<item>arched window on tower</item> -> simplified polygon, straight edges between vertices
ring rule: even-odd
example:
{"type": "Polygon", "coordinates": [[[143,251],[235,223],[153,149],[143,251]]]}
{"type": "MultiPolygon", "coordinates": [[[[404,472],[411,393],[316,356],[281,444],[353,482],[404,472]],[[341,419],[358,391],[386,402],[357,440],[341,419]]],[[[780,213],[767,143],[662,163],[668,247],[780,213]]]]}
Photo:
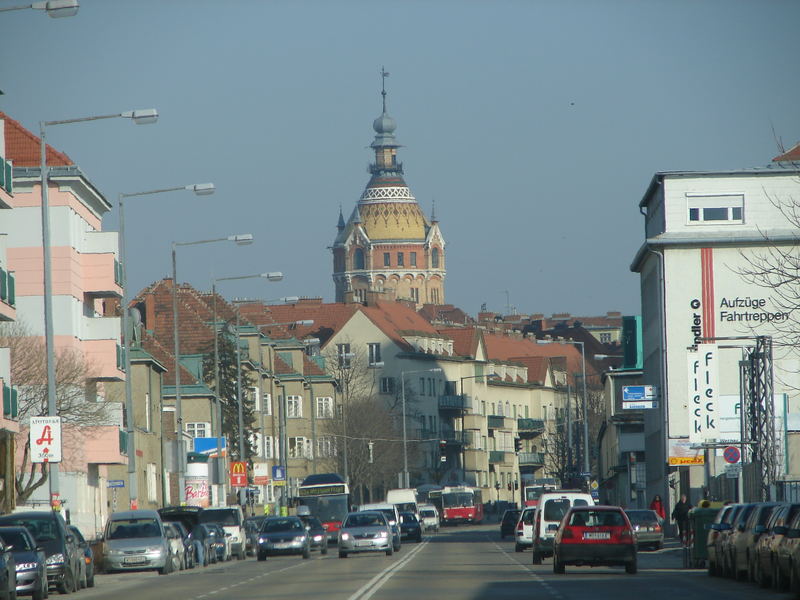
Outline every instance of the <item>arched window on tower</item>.
{"type": "Polygon", "coordinates": [[[354,269],[361,270],[365,269],[365,262],[364,251],[360,248],[356,248],[354,255],[354,269]]]}
{"type": "Polygon", "coordinates": [[[433,248],[432,251],[431,256],[431,260],[432,268],[439,268],[440,263],[439,250],[438,248],[433,248]]]}

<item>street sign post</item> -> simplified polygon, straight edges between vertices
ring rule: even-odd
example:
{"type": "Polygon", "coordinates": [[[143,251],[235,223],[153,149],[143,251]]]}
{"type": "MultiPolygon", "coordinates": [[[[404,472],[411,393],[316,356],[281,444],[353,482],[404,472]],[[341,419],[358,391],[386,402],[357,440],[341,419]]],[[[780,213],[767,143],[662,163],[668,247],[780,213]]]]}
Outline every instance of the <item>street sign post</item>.
{"type": "Polygon", "coordinates": [[[32,463],[61,463],[62,457],[61,418],[57,416],[49,416],[47,417],[31,417],[29,437],[31,460],[32,463]]]}
{"type": "Polygon", "coordinates": [[[286,482],[286,475],[284,467],[281,465],[275,465],[272,467],[273,481],[273,485],[278,486],[285,486],[286,482]]]}
{"type": "Polygon", "coordinates": [[[729,446],[724,449],[723,453],[723,457],[727,464],[735,464],[740,462],[741,457],[741,453],[738,447],[734,446],[729,446]]]}
{"type": "Polygon", "coordinates": [[[247,466],[245,462],[241,461],[232,461],[230,464],[230,481],[232,487],[247,487],[247,466]]]}
{"type": "Polygon", "coordinates": [[[726,477],[734,479],[739,477],[742,472],[742,466],[740,462],[735,464],[727,464],[725,467],[725,473],[726,477]]]}

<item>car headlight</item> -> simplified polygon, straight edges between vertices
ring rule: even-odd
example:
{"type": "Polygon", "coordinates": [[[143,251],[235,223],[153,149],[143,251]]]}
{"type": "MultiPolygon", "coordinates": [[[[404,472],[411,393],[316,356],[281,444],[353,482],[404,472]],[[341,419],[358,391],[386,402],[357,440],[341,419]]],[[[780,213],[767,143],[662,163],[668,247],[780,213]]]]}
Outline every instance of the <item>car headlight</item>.
{"type": "Polygon", "coordinates": [[[46,558],[46,565],[52,565],[62,564],[65,562],[63,553],[58,553],[51,555],[46,558]]]}
{"type": "Polygon", "coordinates": [[[152,554],[158,554],[163,552],[164,551],[162,547],[160,546],[153,546],[145,548],[145,553],[152,554]]]}
{"type": "Polygon", "coordinates": [[[384,530],[382,531],[380,531],[378,535],[379,538],[387,538],[388,536],[388,532],[384,530]]]}
{"type": "Polygon", "coordinates": [[[16,564],[16,570],[17,572],[24,571],[33,570],[37,568],[38,564],[34,562],[32,563],[22,563],[16,564]]]}
{"type": "Polygon", "coordinates": [[[347,533],[341,533],[341,539],[345,541],[347,541],[349,538],[350,540],[350,535],[347,533]]]}
{"type": "Polygon", "coordinates": [[[306,537],[307,536],[296,536],[294,539],[294,541],[299,542],[305,541],[306,537]]]}
{"type": "Polygon", "coordinates": [[[258,539],[258,543],[266,543],[266,538],[260,537],[258,539]]]}
{"type": "Polygon", "coordinates": [[[321,541],[323,538],[323,536],[321,535],[315,535],[313,538],[314,541],[317,542],[321,541]]]}

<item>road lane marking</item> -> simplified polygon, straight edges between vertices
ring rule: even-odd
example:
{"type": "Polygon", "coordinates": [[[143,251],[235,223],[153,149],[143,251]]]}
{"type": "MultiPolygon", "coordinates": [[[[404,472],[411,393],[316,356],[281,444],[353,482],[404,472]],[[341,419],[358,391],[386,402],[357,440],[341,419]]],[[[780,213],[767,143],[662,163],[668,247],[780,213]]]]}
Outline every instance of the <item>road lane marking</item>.
{"type": "Polygon", "coordinates": [[[275,573],[280,573],[303,566],[304,562],[293,564],[283,568],[272,571],[268,571],[257,576],[255,576],[245,581],[219,588],[194,597],[194,600],[201,600],[209,596],[215,595],[247,582],[251,582],[275,573]]]}
{"type": "Polygon", "coordinates": [[[347,599],[350,600],[367,600],[373,596],[394,574],[400,570],[413,559],[416,554],[418,553],[430,542],[429,538],[416,547],[400,561],[385,568],[347,599]]]}
{"type": "Polygon", "coordinates": [[[539,574],[532,570],[530,568],[514,559],[510,554],[487,535],[486,537],[513,565],[517,566],[527,573],[549,593],[551,597],[557,600],[561,600],[565,597],[549,583],[540,577],[539,574]]]}

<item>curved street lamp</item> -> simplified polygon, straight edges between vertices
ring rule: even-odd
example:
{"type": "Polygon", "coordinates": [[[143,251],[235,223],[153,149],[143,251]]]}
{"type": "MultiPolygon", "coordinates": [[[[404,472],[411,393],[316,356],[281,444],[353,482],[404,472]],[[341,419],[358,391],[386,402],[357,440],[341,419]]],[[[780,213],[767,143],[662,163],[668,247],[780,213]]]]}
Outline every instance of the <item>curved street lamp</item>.
{"type": "Polygon", "coordinates": [[[46,0],[44,1],[38,1],[31,4],[6,7],[0,8],[0,12],[29,9],[44,10],[49,17],[56,18],[70,17],[76,15],[79,8],[79,4],[78,0],[46,0]]]}

